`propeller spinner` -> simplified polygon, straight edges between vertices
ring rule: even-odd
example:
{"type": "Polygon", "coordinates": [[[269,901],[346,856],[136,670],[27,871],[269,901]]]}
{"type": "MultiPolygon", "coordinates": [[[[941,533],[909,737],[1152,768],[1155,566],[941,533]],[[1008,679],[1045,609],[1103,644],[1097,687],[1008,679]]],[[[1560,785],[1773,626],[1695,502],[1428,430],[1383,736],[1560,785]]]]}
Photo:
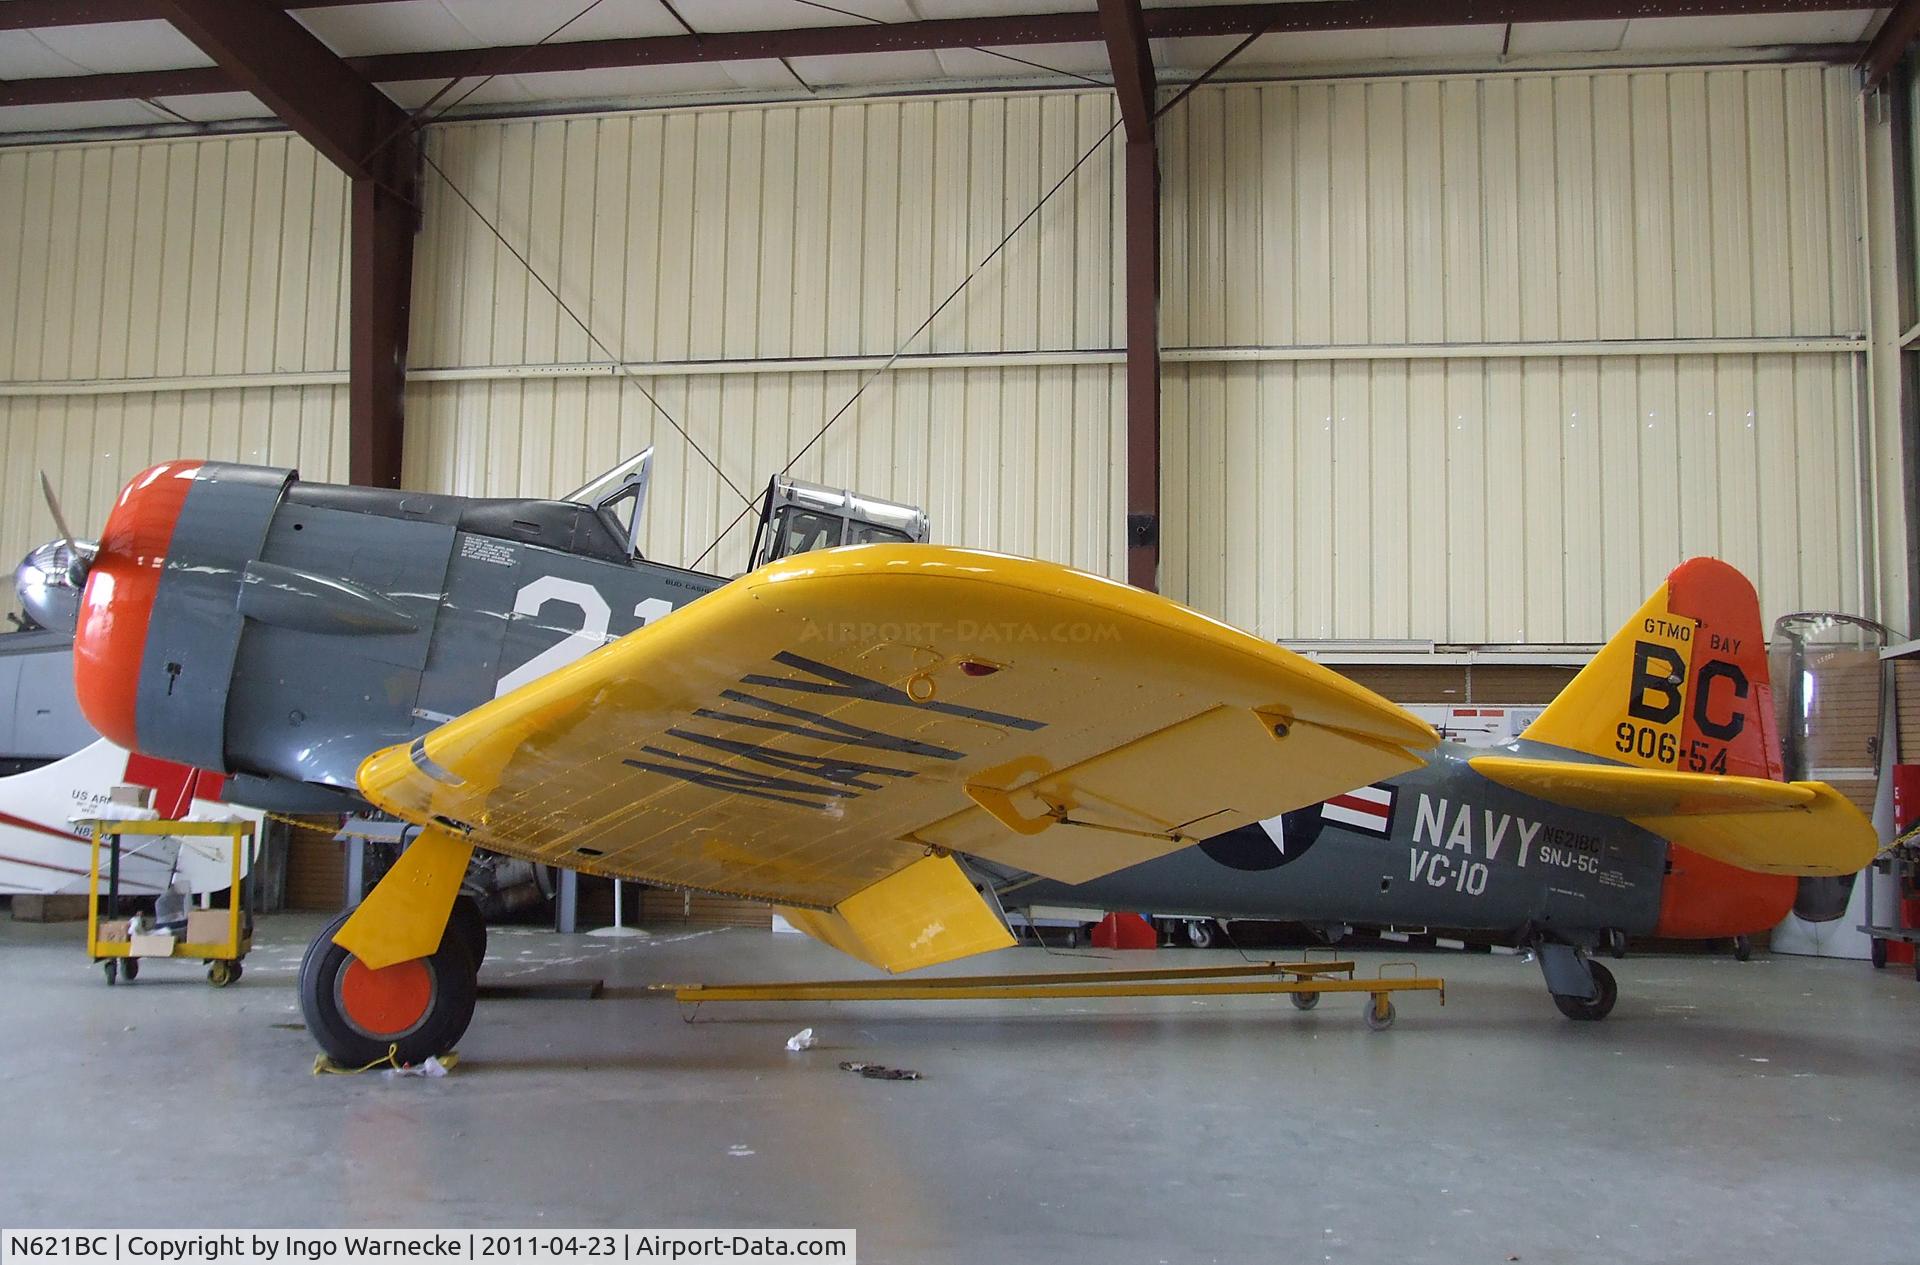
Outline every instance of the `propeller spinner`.
{"type": "Polygon", "coordinates": [[[97,551],[97,545],[74,538],[48,476],[42,471],[40,477],[42,490],[60,537],[33,549],[15,570],[16,593],[29,618],[42,627],[64,632],[74,632],[87,575],[97,551]]]}

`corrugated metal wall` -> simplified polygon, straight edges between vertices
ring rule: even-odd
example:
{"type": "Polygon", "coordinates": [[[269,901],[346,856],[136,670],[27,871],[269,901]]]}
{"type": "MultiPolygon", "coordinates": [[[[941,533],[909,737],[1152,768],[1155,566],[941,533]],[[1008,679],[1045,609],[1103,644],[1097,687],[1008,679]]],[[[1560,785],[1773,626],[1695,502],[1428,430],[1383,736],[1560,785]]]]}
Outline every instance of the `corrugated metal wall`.
{"type": "Polygon", "coordinates": [[[1750,69],[1567,73],[1279,84],[1202,90],[1164,120],[1163,333],[1175,359],[1165,380],[1165,588],[1203,608],[1274,637],[1580,643],[1603,639],[1680,558],[1716,552],[1755,575],[1766,610],[1863,607],[1855,382],[1862,330],[1857,94],[1845,69],[1770,66],[1750,69]]]}
{"type": "MultiPolygon", "coordinates": [[[[426,371],[409,398],[409,481],[495,495],[561,493],[644,444],[659,445],[643,547],[663,560],[692,563],[753,494],[828,422],[998,241],[1114,122],[1107,94],[1059,93],[672,111],[526,122],[466,124],[435,129],[429,153],[448,179],[429,178],[411,362],[426,371]],[[593,332],[597,344],[516,259],[519,250],[593,332]],[[636,369],[632,382],[582,371],[616,357],[636,369]]],[[[795,474],[927,505],[938,539],[1052,557],[1104,573],[1119,567],[1124,390],[1112,363],[1074,363],[1113,348],[1121,289],[1114,262],[1120,211],[1110,152],[1091,160],[794,468],[795,474]],[[932,367],[955,356],[971,367],[932,367]]],[[[708,563],[737,568],[748,546],[742,523],[708,563]]]]}
{"type": "Polygon", "coordinates": [[[37,471],[48,471],[75,526],[99,527],[123,482],[155,460],[192,455],[297,465],[314,478],[346,477],[346,181],[305,144],[282,135],[0,150],[0,430],[6,458],[0,474],[0,567],[56,533],[37,486],[37,471]]]}
{"type": "MultiPolygon", "coordinates": [[[[1682,555],[1716,551],[1757,574],[1767,609],[1865,606],[1854,379],[1861,340],[1857,105],[1845,70],[1777,66],[1292,83],[1202,88],[1164,118],[1165,578],[1168,591],[1273,638],[1598,641],[1682,555]]],[[[760,485],[834,415],[964,275],[1114,123],[1110,95],[1087,91],[667,111],[435,127],[428,152],[476,210],[431,174],[417,258],[406,475],[410,484],[478,494],[559,494],[648,442],[660,446],[644,546],[665,561],[694,562],[760,485]],[[598,347],[513,255],[521,251],[605,345],[598,347]]],[[[153,458],[200,454],[298,465],[310,479],[345,476],[345,185],[297,139],[268,136],[0,150],[0,430],[7,443],[0,559],[52,534],[31,482],[44,465],[85,520],[98,524],[119,482],[153,458]]],[[[1109,143],[797,464],[796,473],[927,504],[939,539],[1037,554],[1116,575],[1122,562],[1121,198],[1109,143]]],[[[706,565],[738,567],[746,546],[738,528],[706,565]]]]}

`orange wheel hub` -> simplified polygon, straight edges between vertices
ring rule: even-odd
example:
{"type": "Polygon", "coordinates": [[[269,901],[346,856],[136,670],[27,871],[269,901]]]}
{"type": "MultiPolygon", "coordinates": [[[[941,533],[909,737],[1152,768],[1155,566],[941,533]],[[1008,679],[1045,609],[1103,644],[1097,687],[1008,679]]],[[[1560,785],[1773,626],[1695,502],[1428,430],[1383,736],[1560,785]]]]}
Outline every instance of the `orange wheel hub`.
{"type": "Polygon", "coordinates": [[[378,969],[370,968],[355,957],[345,967],[338,986],[339,1006],[345,1018],[366,1035],[383,1038],[397,1037],[412,1031],[425,1019],[433,998],[433,977],[424,959],[413,959],[378,969]]]}

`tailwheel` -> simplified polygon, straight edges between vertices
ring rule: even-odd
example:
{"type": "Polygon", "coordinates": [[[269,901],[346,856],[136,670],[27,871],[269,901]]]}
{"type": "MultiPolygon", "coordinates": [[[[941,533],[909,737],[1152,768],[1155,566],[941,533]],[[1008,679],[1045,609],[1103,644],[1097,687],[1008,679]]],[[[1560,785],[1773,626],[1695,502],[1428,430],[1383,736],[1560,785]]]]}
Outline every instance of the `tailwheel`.
{"type": "Polygon", "coordinates": [[[369,968],[332,939],[352,912],[333,920],[308,947],[299,975],[299,999],[310,1032],[328,1056],[345,1066],[359,1067],[385,1059],[392,1047],[400,1063],[413,1064],[450,1051],[471,1022],[476,996],[476,969],[463,934],[444,934],[434,954],[378,969],[369,968]]]}
{"type": "Polygon", "coordinates": [[[1596,996],[1590,1000],[1562,994],[1554,994],[1553,999],[1557,1008],[1569,1019],[1584,1021],[1596,1021],[1606,1018],[1614,1007],[1618,993],[1617,982],[1611,972],[1600,963],[1589,960],[1588,965],[1596,990],[1596,996]]]}

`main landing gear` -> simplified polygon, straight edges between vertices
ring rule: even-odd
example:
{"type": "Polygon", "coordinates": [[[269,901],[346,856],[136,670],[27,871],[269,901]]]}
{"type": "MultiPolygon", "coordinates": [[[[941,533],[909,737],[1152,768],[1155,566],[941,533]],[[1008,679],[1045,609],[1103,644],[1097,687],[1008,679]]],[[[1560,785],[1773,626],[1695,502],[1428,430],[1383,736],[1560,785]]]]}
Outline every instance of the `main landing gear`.
{"type": "Polygon", "coordinates": [[[1618,987],[1614,976],[1604,965],[1590,958],[1583,947],[1537,939],[1532,946],[1556,1006],[1567,1018],[1579,1021],[1597,1021],[1608,1017],[1617,1001],[1618,987]]]}
{"type": "Polygon", "coordinates": [[[343,914],[328,925],[308,948],[299,972],[299,998],[309,1032],[328,1056],[341,1065],[355,1067],[386,1059],[390,1050],[400,1064],[414,1064],[453,1049],[472,1019],[477,993],[477,968],[471,956],[470,942],[451,921],[436,952],[374,970],[332,939],[351,914],[343,914]]]}
{"type": "Polygon", "coordinates": [[[403,1065],[450,1052],[472,1020],[477,994],[477,972],[486,948],[486,929],[476,902],[457,893],[472,848],[462,838],[435,827],[421,834],[360,907],[333,920],[310,945],[301,964],[297,988],[308,1030],[327,1056],[342,1066],[358,1068],[392,1057],[403,1065]]]}

